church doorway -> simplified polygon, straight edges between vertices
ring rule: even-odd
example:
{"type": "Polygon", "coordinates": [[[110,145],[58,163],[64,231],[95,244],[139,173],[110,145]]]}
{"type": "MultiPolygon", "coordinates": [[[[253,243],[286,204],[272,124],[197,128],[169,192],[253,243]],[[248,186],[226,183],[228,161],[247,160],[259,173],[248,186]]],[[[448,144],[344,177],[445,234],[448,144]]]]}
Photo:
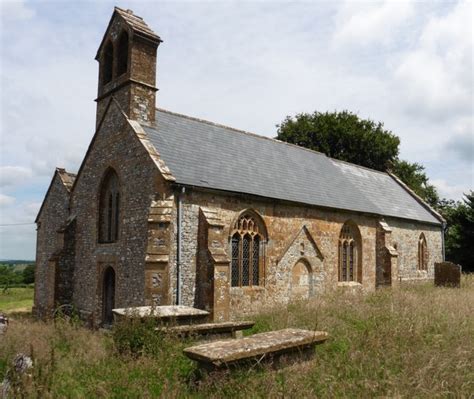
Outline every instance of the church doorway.
{"type": "Polygon", "coordinates": [[[103,308],[102,321],[103,325],[111,325],[113,321],[113,315],[112,310],[115,306],[115,272],[112,267],[108,267],[105,271],[103,275],[103,287],[102,294],[103,292],[102,304],[103,308]]]}
{"type": "Polygon", "coordinates": [[[291,286],[290,297],[292,300],[305,299],[309,298],[310,294],[311,282],[311,271],[310,267],[306,261],[301,258],[294,266],[292,270],[291,279],[291,286]]]}

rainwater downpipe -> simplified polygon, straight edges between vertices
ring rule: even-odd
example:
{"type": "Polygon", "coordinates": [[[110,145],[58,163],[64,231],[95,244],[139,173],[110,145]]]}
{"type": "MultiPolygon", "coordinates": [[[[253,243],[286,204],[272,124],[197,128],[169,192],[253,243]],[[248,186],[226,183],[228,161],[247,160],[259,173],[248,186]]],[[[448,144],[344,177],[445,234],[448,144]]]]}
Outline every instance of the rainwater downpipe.
{"type": "Polygon", "coordinates": [[[181,187],[181,189],[178,193],[177,219],[177,266],[176,264],[177,272],[177,280],[176,285],[177,283],[176,305],[180,305],[181,301],[181,269],[182,237],[182,196],[185,192],[185,187],[181,187]]]}
{"type": "Polygon", "coordinates": [[[444,263],[446,261],[445,254],[445,232],[447,228],[447,224],[446,222],[442,222],[442,258],[444,263]]]}

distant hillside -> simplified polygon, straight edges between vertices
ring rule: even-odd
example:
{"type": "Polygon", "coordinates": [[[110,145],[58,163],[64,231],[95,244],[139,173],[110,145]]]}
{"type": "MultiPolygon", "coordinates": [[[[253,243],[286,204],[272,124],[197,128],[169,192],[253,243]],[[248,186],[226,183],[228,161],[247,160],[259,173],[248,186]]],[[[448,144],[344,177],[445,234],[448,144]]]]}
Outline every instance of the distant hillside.
{"type": "Polygon", "coordinates": [[[16,260],[0,259],[0,264],[7,265],[26,265],[33,264],[36,262],[33,260],[16,260]]]}

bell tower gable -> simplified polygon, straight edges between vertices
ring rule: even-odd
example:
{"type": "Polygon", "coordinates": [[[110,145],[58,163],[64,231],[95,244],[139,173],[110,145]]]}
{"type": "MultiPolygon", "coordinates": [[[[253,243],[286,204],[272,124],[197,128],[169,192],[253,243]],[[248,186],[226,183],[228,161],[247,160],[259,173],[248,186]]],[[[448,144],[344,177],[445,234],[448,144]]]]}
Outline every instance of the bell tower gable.
{"type": "Polygon", "coordinates": [[[137,16],[130,10],[126,10],[116,7],[97,52],[96,59],[99,63],[98,96],[96,100],[97,104],[96,126],[99,122],[108,102],[109,97],[113,95],[129,118],[150,124],[154,123],[155,116],[156,84],[156,59],[157,49],[161,41],[160,37],[149,28],[142,18],[137,16]]]}

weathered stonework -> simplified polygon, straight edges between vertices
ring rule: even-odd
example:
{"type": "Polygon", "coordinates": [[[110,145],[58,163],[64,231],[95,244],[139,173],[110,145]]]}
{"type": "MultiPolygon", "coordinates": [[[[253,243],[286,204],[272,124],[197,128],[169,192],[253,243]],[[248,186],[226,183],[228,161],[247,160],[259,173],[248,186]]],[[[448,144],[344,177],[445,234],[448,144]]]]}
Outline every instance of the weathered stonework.
{"type": "Polygon", "coordinates": [[[414,281],[434,278],[434,262],[442,262],[442,236],[441,227],[432,225],[408,221],[399,220],[391,218],[385,219],[392,231],[391,235],[392,245],[398,254],[398,273],[400,282],[414,281]],[[428,251],[428,271],[418,270],[418,247],[417,243],[422,232],[425,236],[427,241],[428,251]]]}
{"type": "Polygon", "coordinates": [[[436,286],[440,286],[455,287],[459,288],[461,284],[461,266],[455,264],[451,262],[440,262],[435,264],[435,280],[434,282],[436,286]]]}
{"type": "Polygon", "coordinates": [[[56,306],[67,301],[68,293],[73,292],[69,289],[72,282],[71,273],[74,267],[73,242],[73,233],[74,223],[64,226],[69,216],[69,207],[70,189],[75,176],[67,173],[62,169],[56,169],[55,173],[37,218],[37,245],[35,275],[35,300],[34,313],[42,317],[49,317],[56,306]]]}
{"type": "MultiPolygon", "coordinates": [[[[127,11],[117,9],[102,42],[115,44],[125,30],[128,36],[127,71],[120,75],[112,74],[111,82],[103,82],[104,45],[100,46],[97,58],[101,64],[97,105],[97,129],[76,178],[58,168],[38,217],[38,234],[35,303],[35,311],[40,317],[48,314],[57,304],[72,303],[93,326],[105,322],[112,309],[148,305],[182,305],[193,306],[209,311],[214,320],[221,321],[260,311],[265,307],[288,303],[294,300],[317,297],[326,290],[338,287],[370,291],[379,286],[396,286],[399,282],[433,279],[435,262],[442,262],[442,226],[372,214],[333,209],[180,184],[160,156],[160,148],[155,148],[152,133],[147,134],[149,125],[160,129],[160,120],[155,121],[155,83],[156,49],[160,40],[140,18],[127,11]],[[231,239],[236,223],[245,212],[251,212],[263,225],[265,232],[257,249],[258,259],[252,279],[240,285],[233,280],[232,265],[235,260],[231,239]],[[341,231],[346,223],[354,228],[357,244],[356,275],[353,281],[340,281],[341,231]],[[105,177],[112,170],[118,178],[118,187],[110,204],[100,196],[105,177]],[[426,240],[428,263],[427,270],[419,270],[418,245],[421,233],[426,240]],[[99,240],[99,213],[102,225],[113,219],[118,235],[99,240]]],[[[118,69],[115,58],[111,69],[118,69]]]]}
{"type": "Polygon", "coordinates": [[[91,316],[96,324],[101,322],[103,289],[102,282],[102,273],[109,265],[114,268],[116,277],[115,307],[125,307],[142,305],[146,302],[145,281],[150,281],[150,269],[146,269],[148,280],[145,275],[145,270],[149,264],[146,260],[150,230],[150,205],[158,198],[168,197],[170,189],[164,185],[166,181],[160,173],[145,147],[116,102],[111,101],[100,129],[95,136],[79,172],[71,199],[71,213],[77,215],[76,244],[76,259],[73,303],[84,312],[84,317],[91,316]],[[102,178],[109,167],[113,168],[119,177],[121,196],[121,212],[118,241],[113,243],[99,243],[97,233],[98,195],[102,178]]]}

